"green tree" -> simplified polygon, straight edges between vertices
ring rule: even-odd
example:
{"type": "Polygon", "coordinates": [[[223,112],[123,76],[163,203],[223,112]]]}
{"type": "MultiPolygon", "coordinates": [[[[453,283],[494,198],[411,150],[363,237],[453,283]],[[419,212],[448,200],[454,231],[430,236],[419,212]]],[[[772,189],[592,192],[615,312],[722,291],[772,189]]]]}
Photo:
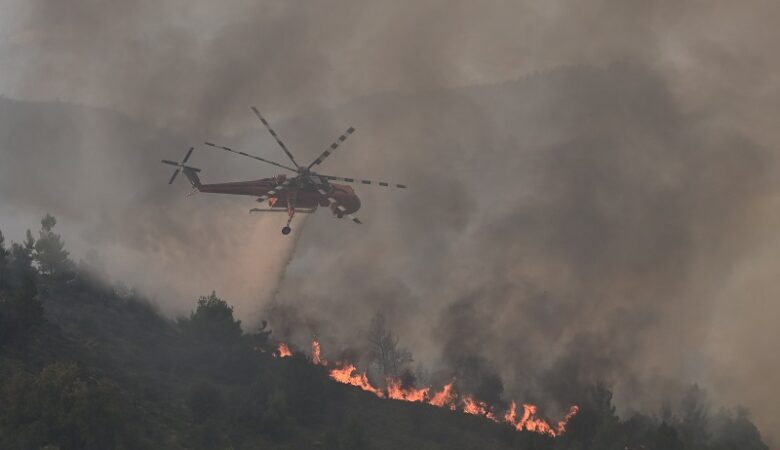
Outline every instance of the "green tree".
{"type": "Polygon", "coordinates": [[[54,277],[63,277],[73,274],[75,267],[74,263],[69,259],[69,254],[65,249],[65,245],[60,235],[53,231],[56,224],[56,218],[50,214],[46,214],[41,221],[41,229],[39,233],[39,238],[34,246],[35,250],[35,260],[38,264],[41,273],[47,275],[54,277]]]}
{"type": "MultiPolygon", "coordinates": [[[[29,261],[19,263],[17,279],[15,281],[15,289],[10,293],[4,296],[0,296],[0,344],[26,338],[32,335],[37,326],[43,322],[43,306],[39,299],[34,269],[29,265],[29,261]],[[23,264],[27,264],[26,269],[23,264]]],[[[20,245],[13,248],[18,251],[21,258],[26,258],[27,253],[20,245]]]]}
{"type": "Polygon", "coordinates": [[[9,263],[10,251],[6,249],[5,244],[5,239],[3,234],[0,229],[0,290],[7,288],[9,285],[8,265],[9,263]]]}
{"type": "Polygon", "coordinates": [[[227,302],[216,296],[214,291],[208,296],[201,296],[198,301],[196,310],[192,312],[188,321],[184,323],[186,330],[188,331],[198,339],[221,343],[233,342],[241,338],[242,334],[241,326],[241,322],[234,319],[233,312],[233,308],[227,302]]]}
{"type": "Polygon", "coordinates": [[[5,384],[0,392],[0,403],[6,406],[0,411],[0,449],[35,449],[48,445],[65,450],[99,450],[117,448],[123,440],[127,442],[124,433],[123,416],[118,391],[112,386],[87,376],[73,363],[56,363],[46,367],[37,375],[18,374],[5,384]]]}
{"type": "Polygon", "coordinates": [[[36,270],[33,266],[33,256],[35,241],[30,230],[28,228],[25,241],[21,244],[17,243],[12,243],[10,255],[10,263],[8,267],[9,273],[9,283],[11,287],[18,289],[24,283],[31,278],[35,278],[37,274],[36,270]]]}

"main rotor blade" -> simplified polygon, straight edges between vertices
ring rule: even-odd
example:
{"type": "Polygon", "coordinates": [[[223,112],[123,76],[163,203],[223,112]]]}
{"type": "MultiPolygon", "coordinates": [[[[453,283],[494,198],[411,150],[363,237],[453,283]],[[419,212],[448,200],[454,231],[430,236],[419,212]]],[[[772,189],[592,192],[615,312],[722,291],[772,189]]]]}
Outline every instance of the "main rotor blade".
{"type": "Polygon", "coordinates": [[[177,168],[170,179],[168,184],[172,184],[178,175],[181,171],[181,169],[179,168],[177,168]]]}
{"type": "Polygon", "coordinates": [[[355,131],[354,127],[349,127],[345,133],[338,137],[338,139],[331,144],[329,149],[325,150],[318,158],[309,165],[307,169],[311,169],[314,165],[318,165],[322,163],[326,158],[355,131]]]}
{"type": "Polygon", "coordinates": [[[369,185],[374,184],[385,187],[407,188],[407,186],[402,184],[396,184],[385,182],[380,182],[360,179],[323,175],[319,175],[330,180],[338,181],[342,181],[350,183],[363,184],[369,185]]]}
{"type": "Polygon", "coordinates": [[[186,163],[193,152],[194,151],[194,147],[191,147],[182,161],[182,164],[186,163]]]}
{"type": "Polygon", "coordinates": [[[260,113],[255,106],[251,107],[251,108],[255,114],[260,120],[274,138],[278,144],[287,155],[296,167],[299,167],[293,156],[284,143],[279,138],[274,130],[266,120],[260,113]]]}
{"type": "Polygon", "coordinates": [[[326,197],[330,204],[329,206],[335,204],[337,209],[343,214],[350,218],[354,222],[358,224],[362,224],[362,222],[355,216],[349,213],[345,213],[346,209],[344,206],[340,205],[334,197],[330,196],[327,192],[320,188],[319,187],[318,192],[325,197],[326,197]]]}
{"type": "Polygon", "coordinates": [[[230,152],[245,156],[288,170],[292,171],[297,173],[297,170],[269,160],[263,158],[248,154],[244,152],[234,150],[230,148],[222,146],[219,146],[210,142],[205,142],[205,145],[224,150],[230,152]]]}
{"type": "Polygon", "coordinates": [[[280,184],[276,186],[265,194],[257,198],[257,202],[262,202],[275,195],[279,192],[285,189],[292,181],[292,179],[288,179],[280,184]]]}

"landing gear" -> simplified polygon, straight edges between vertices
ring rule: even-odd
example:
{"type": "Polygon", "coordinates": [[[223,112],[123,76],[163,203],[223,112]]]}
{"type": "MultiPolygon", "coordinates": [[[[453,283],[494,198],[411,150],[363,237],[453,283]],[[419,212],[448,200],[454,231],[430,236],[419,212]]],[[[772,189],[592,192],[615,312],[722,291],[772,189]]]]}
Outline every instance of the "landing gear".
{"type": "Polygon", "coordinates": [[[282,233],[283,235],[287,235],[290,234],[291,230],[292,229],[288,226],[286,226],[282,228],[282,233]]]}

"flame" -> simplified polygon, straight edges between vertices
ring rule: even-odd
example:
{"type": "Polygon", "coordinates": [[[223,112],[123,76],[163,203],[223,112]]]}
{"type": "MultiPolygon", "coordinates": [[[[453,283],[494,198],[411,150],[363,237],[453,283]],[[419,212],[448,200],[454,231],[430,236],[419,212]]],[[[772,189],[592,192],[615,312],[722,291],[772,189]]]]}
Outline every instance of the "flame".
{"type": "Polygon", "coordinates": [[[312,351],[312,363],[316,365],[320,365],[327,366],[327,360],[321,359],[321,350],[319,341],[314,340],[311,345],[312,351]]]}
{"type": "Polygon", "coordinates": [[[526,404],[523,405],[524,411],[523,416],[516,426],[519,431],[523,429],[541,434],[546,434],[554,437],[556,434],[555,430],[544,420],[538,417],[537,414],[538,409],[536,405],[526,404]]]}
{"type": "Polygon", "coordinates": [[[416,389],[412,387],[408,388],[402,388],[400,380],[395,379],[388,379],[387,384],[387,388],[388,398],[412,402],[425,402],[430,388],[416,389]]]}
{"type": "Polygon", "coordinates": [[[558,422],[557,427],[557,435],[560,435],[566,432],[566,427],[568,423],[579,411],[579,407],[578,405],[571,406],[569,411],[562,420],[558,422]]]}
{"type": "MultiPolygon", "coordinates": [[[[453,411],[459,410],[466,414],[479,415],[498,423],[505,423],[510,425],[518,431],[527,431],[557,437],[564,433],[569,422],[579,411],[579,407],[574,405],[560,422],[554,427],[544,419],[538,416],[538,406],[531,404],[523,404],[522,415],[518,416],[518,405],[513,400],[503,417],[496,416],[490,406],[486,403],[477,399],[471,395],[458,396],[453,390],[455,381],[451,381],[442,387],[441,391],[431,393],[431,387],[422,388],[404,387],[399,379],[390,377],[386,379],[386,393],[370,384],[366,372],[360,372],[354,364],[344,363],[337,363],[337,367],[329,371],[329,377],[338,382],[354,386],[380,397],[410,402],[419,402],[442,408],[448,408],[453,411]]],[[[312,344],[312,364],[327,366],[327,361],[321,358],[321,350],[319,342],[315,340],[312,344]]],[[[288,346],[280,342],[278,351],[279,357],[285,357],[293,355],[288,346]]]]}
{"type": "Polygon", "coordinates": [[[281,344],[280,342],[278,348],[277,353],[279,358],[291,357],[292,353],[288,345],[287,344],[282,342],[281,344]]]}
{"type": "Polygon", "coordinates": [[[455,381],[451,381],[451,382],[444,386],[442,390],[434,395],[428,403],[434,406],[441,407],[448,407],[453,411],[457,409],[457,407],[454,394],[451,392],[455,381]]]}
{"type": "Polygon", "coordinates": [[[513,401],[510,406],[504,417],[504,422],[514,426],[517,431],[529,431],[548,435],[554,437],[559,436],[566,431],[566,426],[571,419],[580,411],[577,405],[572,406],[564,418],[558,422],[555,429],[545,420],[537,416],[538,410],[538,406],[531,404],[523,404],[523,413],[519,420],[517,418],[517,404],[513,401]]]}
{"type": "Polygon", "coordinates": [[[466,396],[462,399],[464,404],[463,411],[468,414],[479,415],[483,415],[483,416],[487,414],[487,407],[486,403],[480,401],[475,399],[471,396],[466,396]]]}
{"type": "Polygon", "coordinates": [[[512,400],[510,407],[510,408],[506,413],[504,417],[504,421],[510,424],[514,424],[516,423],[517,411],[517,407],[516,403],[512,400]]]}
{"type": "Polygon", "coordinates": [[[382,392],[371,385],[368,380],[365,372],[357,374],[352,374],[358,370],[353,364],[348,364],[341,368],[332,369],[329,376],[336,381],[345,384],[349,384],[360,388],[365,391],[373,393],[379,397],[384,397],[382,392]]]}

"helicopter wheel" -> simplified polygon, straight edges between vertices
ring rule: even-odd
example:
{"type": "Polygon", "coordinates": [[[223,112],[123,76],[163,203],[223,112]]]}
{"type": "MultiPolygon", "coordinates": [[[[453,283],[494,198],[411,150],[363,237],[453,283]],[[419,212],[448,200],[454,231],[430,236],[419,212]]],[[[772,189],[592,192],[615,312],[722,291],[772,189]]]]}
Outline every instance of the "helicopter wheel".
{"type": "Polygon", "coordinates": [[[337,213],[336,217],[340,219],[343,218],[343,214],[341,213],[337,213]]]}
{"type": "Polygon", "coordinates": [[[283,235],[287,235],[290,234],[291,230],[292,229],[288,226],[284,226],[286,227],[282,228],[282,233],[283,235]]]}

